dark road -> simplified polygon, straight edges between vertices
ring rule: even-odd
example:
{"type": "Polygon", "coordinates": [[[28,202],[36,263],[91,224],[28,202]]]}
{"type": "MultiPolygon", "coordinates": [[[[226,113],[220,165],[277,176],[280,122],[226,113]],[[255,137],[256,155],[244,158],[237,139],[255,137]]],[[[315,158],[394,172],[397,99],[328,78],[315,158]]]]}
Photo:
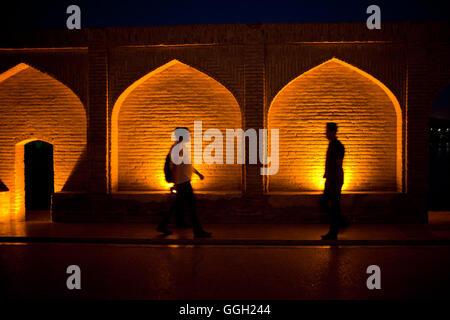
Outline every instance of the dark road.
{"type": "Polygon", "coordinates": [[[385,246],[381,247],[367,246],[360,247],[256,246],[175,246],[89,244],[0,244],[0,280],[2,297],[17,298],[110,299],[372,299],[449,298],[450,272],[450,246],[385,246]],[[70,265],[78,265],[81,270],[81,290],[69,290],[66,286],[67,275],[66,268],[70,265]],[[381,290],[368,290],[366,280],[370,275],[365,272],[368,265],[378,265],[381,270],[381,290]]]}

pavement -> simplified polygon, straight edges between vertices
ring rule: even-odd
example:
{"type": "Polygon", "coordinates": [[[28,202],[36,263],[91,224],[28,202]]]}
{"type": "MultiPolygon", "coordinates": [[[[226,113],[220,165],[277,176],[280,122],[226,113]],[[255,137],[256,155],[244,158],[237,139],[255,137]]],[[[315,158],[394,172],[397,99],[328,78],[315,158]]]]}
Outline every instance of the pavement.
{"type": "MultiPolygon", "coordinates": [[[[15,299],[52,299],[89,300],[93,299],[176,300],[240,300],[357,299],[396,299],[450,299],[448,287],[450,283],[450,246],[313,246],[209,245],[186,245],[108,244],[82,243],[8,243],[0,245],[0,301],[15,299]],[[67,286],[68,276],[67,267],[77,265],[81,271],[81,289],[71,291],[67,286]],[[371,290],[366,286],[369,275],[366,269],[372,265],[378,266],[381,271],[381,289],[371,290]]],[[[155,318],[152,308],[148,308],[148,318],[163,319],[195,319],[165,316],[155,318]]],[[[302,318],[300,313],[294,317],[284,317],[280,319],[302,318]]],[[[45,304],[40,304],[34,311],[41,310],[45,304]]],[[[24,311],[22,304],[18,310],[24,311]]],[[[73,311],[73,307],[65,310],[73,311]]]]}
{"type": "Polygon", "coordinates": [[[429,212],[429,224],[352,224],[340,233],[338,241],[327,241],[321,240],[320,236],[328,231],[328,225],[324,224],[214,224],[203,225],[205,229],[213,233],[212,238],[202,239],[194,239],[192,229],[178,229],[173,226],[168,226],[174,233],[166,237],[156,231],[156,225],[145,223],[55,223],[44,217],[33,221],[6,221],[0,222],[0,243],[89,243],[179,245],[262,245],[377,245],[450,245],[450,212],[429,212]]]}
{"type": "MultiPolygon", "coordinates": [[[[172,228],[174,234],[164,238],[157,232],[155,224],[133,223],[55,223],[45,219],[29,221],[4,221],[0,223],[0,299],[56,299],[81,300],[104,299],[197,300],[232,300],[363,299],[450,299],[450,272],[450,213],[431,213],[428,224],[355,224],[348,227],[337,241],[322,241],[319,237],[329,229],[325,224],[240,224],[204,225],[205,229],[214,233],[210,239],[194,239],[192,230],[172,228]],[[77,265],[81,271],[81,288],[76,290],[69,289],[67,267],[77,265]],[[378,265],[381,273],[381,288],[376,290],[368,288],[368,266],[378,265]]],[[[177,310],[168,308],[165,312],[172,312],[175,319],[177,310]]]]}

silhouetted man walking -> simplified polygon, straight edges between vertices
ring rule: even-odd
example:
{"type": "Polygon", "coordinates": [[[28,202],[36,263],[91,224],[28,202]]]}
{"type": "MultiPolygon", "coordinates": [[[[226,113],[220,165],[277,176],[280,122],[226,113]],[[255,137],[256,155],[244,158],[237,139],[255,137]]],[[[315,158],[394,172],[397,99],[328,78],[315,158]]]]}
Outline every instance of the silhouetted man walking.
{"type": "Polygon", "coordinates": [[[321,205],[324,210],[329,213],[331,219],[329,231],[328,233],[322,236],[322,239],[336,240],[340,225],[345,226],[345,221],[341,215],[340,208],[341,191],[344,177],[343,164],[345,149],[342,143],[336,138],[337,130],[337,123],[327,123],[326,128],[326,136],[329,142],[326,158],[325,171],[324,178],[326,178],[324,192],[321,199],[321,205]]]}
{"type": "MultiPolygon", "coordinates": [[[[172,234],[173,233],[166,228],[169,222],[172,214],[176,213],[178,217],[177,221],[180,221],[183,214],[185,203],[187,205],[195,237],[210,237],[211,233],[203,230],[197,216],[196,209],[196,201],[190,181],[193,173],[197,174],[202,181],[205,177],[193,167],[191,163],[183,163],[177,164],[173,163],[172,158],[171,159],[170,168],[175,186],[174,186],[176,193],[176,198],[171,208],[164,216],[161,222],[157,228],[157,230],[167,235],[172,234]]],[[[180,144],[190,142],[188,141],[183,141],[183,135],[179,134],[180,130],[188,131],[188,129],[183,127],[184,128],[176,128],[175,133],[177,140],[172,146],[169,153],[172,154],[172,149],[180,144]]],[[[183,148],[178,155],[183,159],[183,148]]]]}

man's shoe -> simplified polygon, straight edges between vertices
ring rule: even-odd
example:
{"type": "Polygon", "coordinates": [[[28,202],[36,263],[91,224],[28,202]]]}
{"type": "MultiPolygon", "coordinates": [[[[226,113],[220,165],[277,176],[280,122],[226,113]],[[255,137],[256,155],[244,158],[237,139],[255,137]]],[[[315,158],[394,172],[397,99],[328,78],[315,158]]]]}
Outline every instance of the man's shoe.
{"type": "Polygon", "coordinates": [[[201,231],[199,232],[195,232],[194,235],[195,238],[208,238],[212,236],[212,233],[211,232],[201,231]]]}
{"type": "Polygon", "coordinates": [[[165,228],[158,226],[157,228],[157,232],[158,231],[164,234],[165,235],[169,235],[173,234],[173,232],[169,230],[166,228],[165,228]]]}
{"type": "Polygon", "coordinates": [[[326,234],[321,236],[322,240],[337,240],[337,235],[329,233],[326,234]]]}

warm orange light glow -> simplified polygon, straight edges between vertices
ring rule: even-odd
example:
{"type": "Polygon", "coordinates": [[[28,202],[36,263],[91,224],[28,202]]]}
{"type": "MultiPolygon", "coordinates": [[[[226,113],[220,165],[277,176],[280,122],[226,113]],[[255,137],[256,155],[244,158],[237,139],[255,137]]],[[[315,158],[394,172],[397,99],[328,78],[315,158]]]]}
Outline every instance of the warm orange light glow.
{"type": "MultiPolygon", "coordinates": [[[[0,177],[9,190],[10,206],[10,218],[24,218],[25,207],[24,164],[24,145],[28,142],[35,140],[41,140],[52,144],[54,153],[54,189],[56,193],[64,187],[76,165],[86,145],[86,112],[79,98],[66,86],[52,77],[22,63],[0,75],[0,100],[2,104],[0,111],[0,140],[0,153],[2,157],[2,164],[0,168],[0,177]]],[[[5,212],[2,205],[2,212],[5,212]]]]}
{"type": "Polygon", "coordinates": [[[268,187],[270,192],[291,191],[321,191],[325,183],[323,178],[325,159],[328,142],[325,136],[325,122],[337,122],[339,127],[338,137],[347,149],[343,165],[345,174],[343,191],[402,191],[402,115],[399,103],[390,90],[378,80],[361,70],[340,60],[333,58],[292,80],[276,95],[271,104],[268,117],[268,128],[280,128],[280,169],[278,174],[269,177],[268,187]]]}
{"type": "Polygon", "coordinates": [[[25,142],[16,144],[15,149],[15,157],[14,176],[15,180],[14,189],[14,213],[13,211],[14,218],[21,219],[25,219],[25,178],[24,173],[25,169],[24,154],[24,145],[29,141],[23,141],[25,142]]]}
{"type": "Polygon", "coordinates": [[[10,192],[8,191],[0,191],[0,221],[5,221],[9,219],[10,217],[10,192]]]}
{"type": "MultiPolygon", "coordinates": [[[[112,113],[111,126],[111,191],[139,190],[167,192],[168,188],[163,172],[164,160],[172,144],[171,135],[175,127],[188,127],[193,135],[194,121],[201,120],[203,124],[202,133],[211,128],[215,128],[220,130],[241,128],[242,124],[240,108],[234,96],[221,84],[209,76],[191,67],[176,60],[172,61],[154,70],[135,82],[122,93],[116,102],[112,113]]],[[[194,167],[204,174],[205,179],[201,180],[194,176],[192,181],[195,189],[213,191],[235,191],[241,188],[242,165],[228,165],[224,164],[198,165],[194,167]]],[[[203,149],[210,143],[205,141],[203,149]]]]}

